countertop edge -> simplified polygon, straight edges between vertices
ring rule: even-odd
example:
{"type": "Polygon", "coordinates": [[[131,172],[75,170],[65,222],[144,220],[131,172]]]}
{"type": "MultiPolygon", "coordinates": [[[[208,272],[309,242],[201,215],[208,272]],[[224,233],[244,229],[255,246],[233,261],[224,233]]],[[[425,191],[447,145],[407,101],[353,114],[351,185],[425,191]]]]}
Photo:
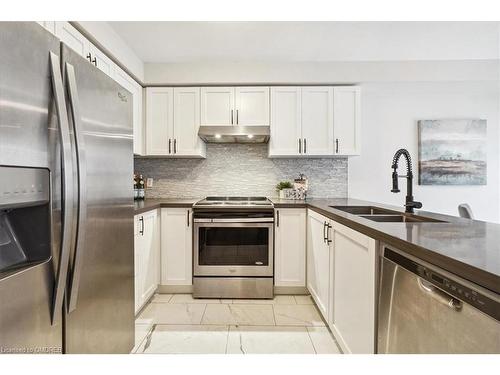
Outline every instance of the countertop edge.
{"type": "Polygon", "coordinates": [[[384,243],[395,247],[422,260],[434,265],[483,287],[500,294],[500,277],[487,271],[474,267],[452,258],[448,257],[411,243],[383,232],[358,223],[347,218],[325,210],[314,205],[314,203],[308,203],[306,208],[321,214],[341,224],[384,243]]]}

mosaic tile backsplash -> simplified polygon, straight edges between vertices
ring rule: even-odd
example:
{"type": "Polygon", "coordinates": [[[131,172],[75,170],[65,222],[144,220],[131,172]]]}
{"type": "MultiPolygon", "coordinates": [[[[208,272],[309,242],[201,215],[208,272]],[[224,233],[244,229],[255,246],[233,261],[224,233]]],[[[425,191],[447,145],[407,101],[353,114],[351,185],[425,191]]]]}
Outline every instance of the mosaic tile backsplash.
{"type": "Polygon", "coordinates": [[[207,159],[134,158],[135,169],[137,173],[143,174],[144,178],[150,177],[154,179],[153,187],[146,189],[146,197],[153,198],[185,198],[211,196],[263,196],[274,197],[278,195],[274,188],[279,181],[287,180],[292,181],[302,172],[309,178],[309,188],[308,197],[335,198],[342,198],[347,197],[347,182],[348,168],[347,157],[304,159],[271,159],[267,157],[269,147],[265,144],[207,144],[207,159]]]}

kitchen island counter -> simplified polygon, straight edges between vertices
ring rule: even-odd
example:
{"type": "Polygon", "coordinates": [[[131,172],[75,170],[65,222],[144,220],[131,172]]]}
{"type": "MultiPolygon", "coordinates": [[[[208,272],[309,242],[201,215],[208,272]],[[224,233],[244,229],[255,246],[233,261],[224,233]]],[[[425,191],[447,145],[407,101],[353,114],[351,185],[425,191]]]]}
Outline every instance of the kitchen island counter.
{"type": "Polygon", "coordinates": [[[404,213],[404,207],[398,207],[367,201],[347,198],[343,199],[321,199],[311,198],[304,201],[298,201],[270,198],[276,208],[306,207],[348,227],[387,244],[400,249],[414,256],[437,266],[495,292],[500,294],[500,224],[465,219],[458,217],[417,210],[414,215],[432,218],[443,222],[377,222],[331,207],[332,206],[372,206],[404,213]]]}

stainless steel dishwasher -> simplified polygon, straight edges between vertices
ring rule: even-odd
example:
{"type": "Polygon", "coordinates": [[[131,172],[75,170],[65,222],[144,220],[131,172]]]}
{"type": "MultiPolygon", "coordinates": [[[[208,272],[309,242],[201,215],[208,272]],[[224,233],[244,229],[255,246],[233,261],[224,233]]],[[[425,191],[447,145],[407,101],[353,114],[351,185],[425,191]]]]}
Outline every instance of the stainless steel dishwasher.
{"type": "Polygon", "coordinates": [[[391,247],[382,244],[382,250],[378,314],[378,332],[377,353],[500,353],[500,299],[499,295],[391,247]]]}

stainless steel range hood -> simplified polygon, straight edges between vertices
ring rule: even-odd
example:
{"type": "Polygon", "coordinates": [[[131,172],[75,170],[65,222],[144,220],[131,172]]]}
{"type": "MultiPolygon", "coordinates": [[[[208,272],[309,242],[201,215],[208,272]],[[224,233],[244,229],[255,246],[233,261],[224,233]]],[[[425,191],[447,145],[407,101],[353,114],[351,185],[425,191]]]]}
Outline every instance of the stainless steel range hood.
{"type": "Polygon", "coordinates": [[[269,126],[236,126],[232,125],[230,126],[200,126],[198,134],[202,140],[208,143],[268,143],[270,135],[270,130],[269,126]]]}

